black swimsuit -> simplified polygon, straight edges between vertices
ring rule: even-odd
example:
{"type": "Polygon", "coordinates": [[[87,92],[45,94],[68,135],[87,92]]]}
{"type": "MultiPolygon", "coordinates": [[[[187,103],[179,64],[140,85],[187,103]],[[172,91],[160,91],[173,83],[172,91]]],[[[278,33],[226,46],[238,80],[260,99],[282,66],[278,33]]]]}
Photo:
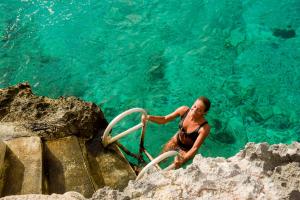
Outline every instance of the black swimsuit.
{"type": "Polygon", "coordinates": [[[187,138],[192,141],[195,142],[199,134],[198,131],[199,133],[200,128],[204,126],[204,125],[208,123],[207,121],[203,122],[199,127],[192,132],[191,133],[187,133],[184,129],[183,124],[184,120],[186,117],[190,109],[188,109],[181,118],[181,120],[179,124],[179,130],[177,134],[177,142],[180,148],[181,148],[186,151],[190,150],[192,148],[193,144],[192,145],[188,144],[185,144],[179,139],[184,137],[187,138]]]}

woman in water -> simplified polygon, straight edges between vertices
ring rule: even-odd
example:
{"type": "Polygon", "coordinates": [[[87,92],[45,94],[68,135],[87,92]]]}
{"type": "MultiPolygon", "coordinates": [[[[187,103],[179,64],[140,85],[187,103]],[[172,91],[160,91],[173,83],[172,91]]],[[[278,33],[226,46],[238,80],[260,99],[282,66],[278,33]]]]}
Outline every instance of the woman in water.
{"type": "Polygon", "coordinates": [[[168,115],[164,116],[156,116],[148,115],[142,118],[143,121],[147,120],[159,124],[164,124],[169,122],[180,116],[181,120],[179,124],[179,129],[175,135],[167,142],[163,149],[162,153],[172,150],[179,150],[179,154],[175,159],[174,164],[176,169],[180,167],[184,163],[195,156],[195,155],[209,133],[210,131],[210,127],[205,119],[205,115],[208,111],[210,107],[210,102],[208,98],[201,96],[194,103],[190,109],[188,106],[182,106],[178,108],[172,113],[168,115]]]}

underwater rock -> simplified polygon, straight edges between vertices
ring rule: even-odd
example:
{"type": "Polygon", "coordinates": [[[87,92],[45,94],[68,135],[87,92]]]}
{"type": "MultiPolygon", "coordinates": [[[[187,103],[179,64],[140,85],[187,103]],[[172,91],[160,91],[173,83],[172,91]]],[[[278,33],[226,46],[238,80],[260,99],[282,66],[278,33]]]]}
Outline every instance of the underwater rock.
{"type": "Polygon", "coordinates": [[[236,141],[235,137],[234,137],[230,131],[231,130],[227,130],[227,124],[225,122],[218,119],[211,119],[211,124],[214,129],[215,129],[214,134],[211,135],[211,137],[214,141],[218,141],[222,143],[229,144],[234,144],[236,141]]]}
{"type": "Polygon", "coordinates": [[[290,117],[284,114],[280,114],[282,115],[276,114],[278,115],[273,115],[270,119],[263,124],[263,126],[269,128],[269,129],[278,130],[287,130],[292,127],[292,123],[289,118],[290,117]]]}
{"type": "Polygon", "coordinates": [[[230,34],[229,40],[231,45],[235,47],[239,45],[241,43],[246,39],[246,35],[245,35],[244,31],[239,28],[232,30],[230,34]]]}
{"type": "Polygon", "coordinates": [[[220,132],[212,136],[214,140],[227,144],[235,144],[236,142],[236,140],[233,135],[229,132],[221,131],[223,132],[220,132]]]}
{"type": "Polygon", "coordinates": [[[279,37],[285,39],[293,38],[296,37],[296,33],[294,29],[286,29],[274,28],[272,32],[274,36],[279,37]]]}
{"type": "Polygon", "coordinates": [[[166,63],[167,63],[165,59],[162,54],[157,53],[149,57],[149,70],[147,76],[148,77],[150,81],[157,81],[161,80],[165,78],[165,73],[166,63]]]}

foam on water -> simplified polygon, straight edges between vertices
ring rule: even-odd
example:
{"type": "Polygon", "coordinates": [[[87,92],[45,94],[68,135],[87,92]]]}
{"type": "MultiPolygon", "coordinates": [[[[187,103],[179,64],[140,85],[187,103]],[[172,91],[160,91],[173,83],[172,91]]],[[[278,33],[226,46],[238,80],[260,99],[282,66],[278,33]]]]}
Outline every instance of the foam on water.
{"type": "MultiPolygon", "coordinates": [[[[12,0],[0,3],[0,31],[1,36],[0,65],[0,87],[4,87],[24,81],[30,82],[36,94],[54,97],[74,95],[88,101],[92,101],[101,106],[108,120],[112,120],[116,115],[132,107],[143,107],[152,115],[165,115],[182,105],[191,105],[198,96],[206,94],[212,101],[211,110],[207,117],[212,128],[210,136],[205,142],[200,151],[204,156],[230,156],[234,154],[248,142],[288,143],[300,140],[299,124],[300,106],[300,71],[296,69],[300,64],[300,5],[298,0],[277,1],[269,0],[252,1],[244,0],[229,1],[225,0],[161,1],[126,0],[112,1],[83,0],[73,1],[12,0]]],[[[166,125],[149,124],[146,137],[146,146],[153,155],[158,155],[162,146],[177,130],[177,121],[166,125]]],[[[138,122],[139,116],[135,115],[120,124],[114,131],[119,131],[138,122]]],[[[133,150],[138,142],[138,132],[122,142],[133,150]]]]}

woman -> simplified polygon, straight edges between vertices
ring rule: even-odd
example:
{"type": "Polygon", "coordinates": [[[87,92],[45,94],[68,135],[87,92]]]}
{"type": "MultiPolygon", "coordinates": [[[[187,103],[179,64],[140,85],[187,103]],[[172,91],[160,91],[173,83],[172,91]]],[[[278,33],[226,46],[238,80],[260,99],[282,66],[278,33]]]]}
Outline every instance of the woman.
{"type": "Polygon", "coordinates": [[[176,169],[180,167],[184,163],[190,159],[193,158],[197,151],[204,141],[204,140],[208,135],[210,131],[210,127],[207,122],[204,116],[209,110],[210,106],[210,102],[208,98],[201,96],[196,100],[191,108],[187,106],[182,106],[178,108],[172,113],[168,115],[164,116],[155,116],[149,115],[145,118],[144,116],[142,119],[143,121],[147,120],[159,124],[164,124],[169,122],[180,116],[181,120],[179,124],[179,129],[175,135],[167,143],[164,147],[162,153],[171,150],[179,150],[179,154],[175,159],[174,164],[176,169]]]}

